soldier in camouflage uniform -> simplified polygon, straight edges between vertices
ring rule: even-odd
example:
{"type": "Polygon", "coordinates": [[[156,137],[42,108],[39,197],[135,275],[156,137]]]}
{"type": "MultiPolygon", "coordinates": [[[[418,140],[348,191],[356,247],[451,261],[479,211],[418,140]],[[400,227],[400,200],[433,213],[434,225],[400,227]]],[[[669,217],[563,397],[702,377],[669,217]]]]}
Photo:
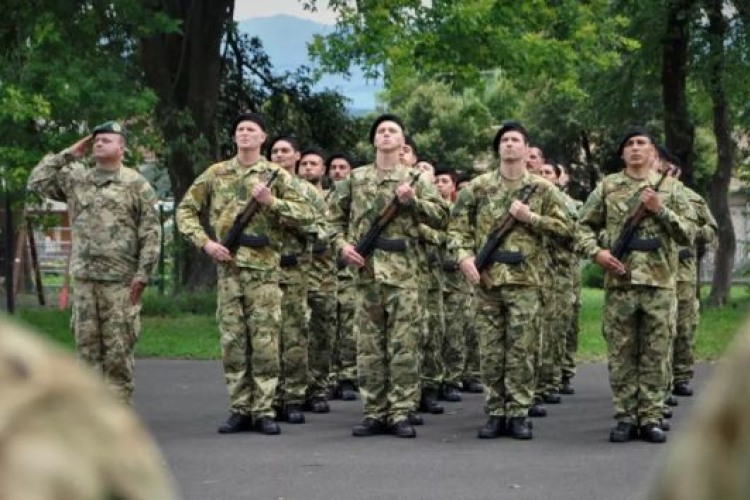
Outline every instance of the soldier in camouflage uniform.
{"type": "Polygon", "coordinates": [[[359,385],[364,405],[365,420],[353,429],[354,436],[370,436],[390,431],[400,437],[413,437],[417,434],[408,421],[408,414],[412,410],[419,388],[418,346],[420,333],[413,316],[418,309],[418,295],[416,242],[419,222],[440,230],[447,222],[447,208],[432,184],[420,179],[412,187],[414,172],[408,167],[399,163],[398,154],[403,142],[403,127],[397,116],[381,115],[373,124],[369,137],[376,150],[375,163],[353,171],[348,179],[338,182],[331,206],[331,213],[336,249],[348,264],[357,268],[356,283],[362,300],[356,312],[358,325],[357,354],[359,385]],[[394,195],[398,200],[398,214],[377,239],[374,250],[366,259],[358,253],[354,245],[365,233],[394,195]]]}
{"type": "Polygon", "coordinates": [[[456,260],[469,281],[477,286],[477,313],[475,326],[479,332],[482,378],[487,391],[486,408],[489,415],[488,423],[478,431],[478,438],[495,438],[505,434],[520,439],[532,439],[532,434],[526,416],[533,399],[534,389],[533,354],[538,345],[539,329],[537,320],[540,306],[539,288],[544,236],[566,237],[572,233],[572,222],[566,217],[564,202],[558,190],[547,181],[526,171],[525,163],[528,150],[528,135],[522,124],[509,121],[498,130],[493,145],[500,158],[499,168],[476,178],[461,191],[452,212],[448,232],[448,251],[456,260]],[[475,258],[502,217],[509,213],[516,221],[516,225],[493,253],[491,265],[480,275],[475,264],[475,258]],[[535,185],[537,190],[525,205],[517,198],[535,185]]]}
{"type": "Polygon", "coordinates": [[[178,497],[163,458],[149,435],[130,409],[116,400],[104,384],[63,352],[13,324],[3,321],[0,325],[0,394],[0,499],[48,500],[68,499],[85,500],[118,499],[125,500],[170,500],[178,497]]]}
{"type": "Polygon", "coordinates": [[[261,156],[260,150],[266,139],[265,123],[261,114],[243,113],[235,120],[232,130],[238,153],[234,158],[212,165],[199,176],[188,191],[177,209],[177,221],[180,231],[217,262],[218,280],[217,318],[221,337],[223,363],[230,400],[230,416],[219,429],[219,433],[233,433],[254,430],[267,434],[278,434],[280,429],[274,421],[273,401],[279,378],[279,337],[282,293],[279,287],[279,268],[283,227],[295,227],[315,222],[313,209],[303,194],[299,181],[290,174],[261,156]],[[219,242],[227,234],[236,216],[253,198],[261,207],[244,230],[240,245],[234,255],[220,243],[212,240],[201,225],[200,216],[207,212],[209,224],[219,242]],[[275,171],[278,175],[270,188],[266,183],[275,171]]]}
{"type": "Polygon", "coordinates": [[[74,327],[77,350],[83,360],[103,373],[106,381],[124,402],[130,403],[134,387],[134,347],[140,332],[140,298],[159,256],[160,224],[155,204],[158,198],[149,184],[137,171],[121,166],[125,150],[124,131],[118,123],[108,122],[95,128],[91,134],[59,154],[49,156],[34,168],[29,179],[29,189],[56,200],[67,202],[71,219],[73,242],[71,272],[74,279],[74,327]],[[88,168],[78,162],[92,145],[95,168],[88,168]]]}
{"type": "Polygon", "coordinates": [[[667,360],[674,318],[675,298],[674,291],[678,265],[677,247],[691,243],[690,205],[674,179],[666,178],[656,193],[654,189],[660,178],[659,174],[651,170],[650,157],[654,147],[654,139],[645,129],[636,127],[626,133],[618,150],[627,165],[622,172],[607,176],[590,195],[579,213],[578,234],[580,247],[585,254],[606,270],[605,287],[604,336],[608,345],[610,380],[618,425],[610,433],[610,442],[626,442],[640,434],[641,439],[652,442],[665,442],[666,436],[660,427],[662,403],[664,399],[667,360]],[[608,250],[617,240],[625,222],[641,202],[649,214],[640,225],[621,262],[608,250]]]}

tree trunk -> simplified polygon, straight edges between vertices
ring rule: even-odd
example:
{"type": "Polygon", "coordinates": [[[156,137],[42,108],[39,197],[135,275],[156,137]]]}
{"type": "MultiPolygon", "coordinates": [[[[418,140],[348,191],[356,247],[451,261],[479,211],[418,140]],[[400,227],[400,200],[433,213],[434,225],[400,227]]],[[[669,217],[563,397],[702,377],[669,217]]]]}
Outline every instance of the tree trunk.
{"type": "MultiPolygon", "coordinates": [[[[213,0],[209,2],[194,0],[143,0],[144,5],[155,13],[161,13],[182,21],[180,32],[143,37],[140,41],[140,54],[147,84],[157,93],[159,99],[156,109],[157,123],[167,144],[167,166],[175,203],[179,203],[199,172],[218,159],[211,156],[216,149],[215,116],[221,78],[221,42],[228,22],[232,20],[234,0],[213,0]]],[[[215,269],[210,260],[187,243],[180,253],[180,274],[183,284],[191,289],[209,286],[215,282],[215,269]]]]}
{"type": "Polygon", "coordinates": [[[728,194],[734,160],[734,145],[731,135],[730,113],[724,90],[724,41],[726,36],[727,24],[722,11],[723,0],[706,0],[706,8],[709,19],[710,53],[709,72],[709,86],[713,110],[713,125],[717,146],[717,168],[710,182],[709,205],[718,224],[719,245],[716,253],[714,273],[711,292],[708,300],[711,305],[723,306],[729,296],[736,246],[736,240],[728,203],[728,194]]]}
{"type": "Polygon", "coordinates": [[[690,119],[686,94],[690,33],[690,24],[694,13],[695,0],[666,0],[666,25],[662,49],[662,68],[661,77],[666,147],[683,161],[682,182],[693,187],[693,168],[695,127],[690,119]]]}

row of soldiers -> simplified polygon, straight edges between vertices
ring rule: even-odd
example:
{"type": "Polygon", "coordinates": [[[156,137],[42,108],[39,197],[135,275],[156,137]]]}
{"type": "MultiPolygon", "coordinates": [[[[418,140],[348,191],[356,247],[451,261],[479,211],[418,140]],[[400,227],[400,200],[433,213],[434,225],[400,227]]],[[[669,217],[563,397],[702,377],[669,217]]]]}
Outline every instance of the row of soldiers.
{"type": "MultiPolygon", "coordinates": [[[[267,158],[260,154],[267,139],[264,118],[257,113],[243,113],[232,125],[238,155],[206,169],[189,189],[176,211],[179,230],[218,264],[217,311],[231,415],[218,431],[280,433],[276,420],[304,423],[303,409],[325,413],[332,378],[342,399],[354,399],[359,388],[366,418],[352,430],[355,437],[387,433],[414,438],[421,412],[442,413],[437,399],[460,400],[459,386],[470,391],[486,390],[488,422],[478,431],[480,439],[509,435],[522,440],[533,437],[527,416],[544,416],[543,403],[559,403],[559,393],[573,393],[579,255],[589,257],[608,271],[604,333],[609,347],[611,380],[618,423],[609,438],[621,442],[639,435],[648,441],[665,441],[661,421],[669,389],[686,396],[692,363],[688,358],[698,310],[692,293],[683,297],[686,310],[678,315],[674,291],[679,269],[694,267],[695,234],[704,245],[716,231],[701,199],[673,178],[660,177],[654,138],[641,128],[630,131],[619,145],[626,169],[603,180],[582,207],[546,178],[557,182],[562,173],[556,163],[545,164],[521,123],[508,122],[499,129],[493,143],[499,167],[466,183],[453,204],[456,175],[416,160],[416,145],[408,141],[400,118],[386,113],[374,121],[370,133],[376,162],[356,169],[344,154],[325,159],[318,149],[301,150],[293,136],[280,136],[267,143],[267,158]],[[639,203],[648,214],[622,254],[615,257],[608,250],[639,203]],[[489,251],[486,244],[502,219],[508,229],[489,251]],[[679,336],[676,322],[690,314],[679,348],[670,347],[679,336]],[[252,217],[238,228],[237,214],[253,206],[252,217]],[[336,186],[326,192],[322,181],[327,169],[336,186]],[[674,381],[670,371],[672,350],[675,357],[674,381]],[[227,234],[240,234],[229,246],[227,234]]],[[[76,339],[80,354],[100,369],[127,402],[133,390],[132,351],[137,337],[140,294],[155,260],[154,239],[159,240],[151,189],[139,175],[120,167],[125,134],[117,124],[108,123],[60,154],[45,159],[33,172],[29,186],[70,204],[75,238],[73,269],[76,285],[76,339]],[[93,139],[97,169],[74,168],[93,139]],[[113,155],[106,161],[106,139],[113,155]]]]}

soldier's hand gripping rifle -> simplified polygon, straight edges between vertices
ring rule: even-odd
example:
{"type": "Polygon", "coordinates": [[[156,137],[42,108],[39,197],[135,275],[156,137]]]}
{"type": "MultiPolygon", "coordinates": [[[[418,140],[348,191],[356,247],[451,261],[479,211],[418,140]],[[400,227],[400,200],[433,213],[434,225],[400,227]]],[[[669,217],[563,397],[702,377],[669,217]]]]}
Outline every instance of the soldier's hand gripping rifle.
{"type": "MultiPolygon", "coordinates": [[[[641,202],[626,222],[620,234],[609,252],[616,258],[621,261],[630,249],[630,245],[641,223],[650,213],[643,202],[641,202]]],[[[665,178],[669,176],[669,170],[666,170],[662,175],[657,183],[653,188],[654,192],[658,191],[665,178]]]]}
{"type": "MultiPolygon", "coordinates": [[[[235,253],[240,244],[241,237],[245,229],[255,214],[260,209],[261,205],[255,198],[251,198],[244,208],[235,218],[231,227],[220,243],[232,253],[235,253]]],[[[279,170],[275,170],[271,175],[266,183],[266,187],[270,187],[278,175],[279,170]]]]}
{"type": "MultiPolygon", "coordinates": [[[[492,255],[501,245],[504,240],[514,227],[517,221],[508,211],[500,222],[496,229],[489,235],[485,243],[475,258],[475,266],[480,274],[489,267],[492,262],[492,255]]],[[[522,203],[526,204],[537,189],[537,184],[530,184],[523,188],[520,199],[522,203]]]]}

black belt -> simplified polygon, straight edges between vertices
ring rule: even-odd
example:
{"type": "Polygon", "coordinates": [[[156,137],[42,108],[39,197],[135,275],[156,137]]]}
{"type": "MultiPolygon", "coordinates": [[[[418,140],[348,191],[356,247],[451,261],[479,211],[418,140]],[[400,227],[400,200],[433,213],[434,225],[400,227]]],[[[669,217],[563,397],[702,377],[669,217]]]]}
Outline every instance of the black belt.
{"type": "Polygon", "coordinates": [[[679,261],[683,262],[686,261],[693,259],[693,254],[690,249],[685,248],[685,249],[680,250],[678,254],[679,258],[679,261]]]}
{"type": "Polygon", "coordinates": [[[459,268],[459,264],[455,261],[447,261],[443,263],[443,270],[447,272],[454,272],[458,270],[459,268]]]}
{"type": "Polygon", "coordinates": [[[405,252],[407,249],[407,239],[390,239],[379,237],[375,241],[374,248],[376,248],[388,252],[405,252]]]}
{"type": "Polygon", "coordinates": [[[244,235],[244,234],[240,236],[239,241],[240,246],[243,246],[253,248],[260,248],[264,247],[269,246],[270,242],[267,236],[251,235],[244,235]]]}
{"type": "Polygon", "coordinates": [[[324,244],[320,244],[313,246],[312,253],[315,255],[320,255],[324,253],[325,253],[328,248],[328,245],[324,244]]]}
{"type": "Polygon", "coordinates": [[[512,265],[516,265],[525,262],[525,257],[521,252],[515,251],[498,251],[500,250],[494,252],[491,256],[492,262],[512,265]]]}
{"type": "Polygon", "coordinates": [[[628,250],[639,251],[643,251],[645,252],[659,250],[662,246],[660,239],[656,238],[632,238],[628,245],[628,250]]]}
{"type": "Polygon", "coordinates": [[[288,254],[286,255],[282,255],[280,261],[280,267],[284,268],[296,266],[298,263],[298,256],[295,254],[288,254]]]}

